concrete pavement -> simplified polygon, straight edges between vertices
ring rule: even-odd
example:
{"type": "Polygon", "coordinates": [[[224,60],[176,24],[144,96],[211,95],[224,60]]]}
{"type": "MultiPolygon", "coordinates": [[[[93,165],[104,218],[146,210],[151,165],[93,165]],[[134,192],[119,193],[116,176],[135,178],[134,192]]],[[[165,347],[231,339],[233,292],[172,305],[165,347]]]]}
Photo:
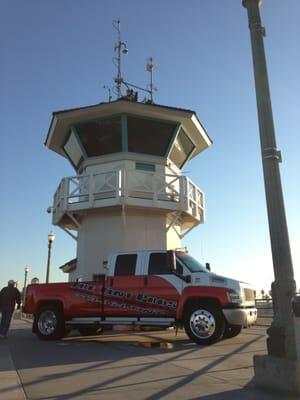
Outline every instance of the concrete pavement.
{"type": "Polygon", "coordinates": [[[27,400],[20,380],[11,356],[8,340],[10,339],[0,339],[0,400],[27,400]]]}
{"type": "Polygon", "coordinates": [[[212,346],[203,347],[193,344],[182,331],[176,337],[174,332],[108,333],[102,336],[84,337],[74,334],[60,341],[46,342],[38,340],[31,332],[27,321],[14,321],[9,339],[1,344],[0,400],[78,400],[110,399],[151,400],[161,399],[242,400],[295,400],[300,398],[268,392],[256,389],[253,383],[253,354],[265,354],[265,327],[255,327],[244,330],[242,334],[235,338],[222,341],[212,346]],[[26,393],[25,397],[20,380],[26,393]],[[149,344],[155,342],[154,348],[149,344]],[[160,348],[160,342],[165,344],[160,348]]]}

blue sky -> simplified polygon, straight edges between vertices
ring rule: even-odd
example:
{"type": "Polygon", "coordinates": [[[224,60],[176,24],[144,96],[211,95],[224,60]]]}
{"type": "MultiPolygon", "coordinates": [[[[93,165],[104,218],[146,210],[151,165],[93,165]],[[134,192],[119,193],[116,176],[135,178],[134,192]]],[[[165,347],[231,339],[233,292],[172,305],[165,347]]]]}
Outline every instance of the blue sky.
{"type": "MultiPolygon", "coordinates": [[[[45,278],[47,255],[47,233],[53,229],[56,235],[53,250],[51,279],[57,281],[65,280],[66,276],[57,267],[75,256],[75,242],[65,232],[51,225],[51,218],[45,211],[52,203],[52,197],[62,177],[74,175],[74,171],[66,160],[47,149],[44,144],[53,111],[89,105],[108,100],[102,85],[112,86],[115,69],[112,62],[115,33],[111,20],[120,19],[122,23],[122,40],[126,42],[129,52],[124,61],[123,76],[129,81],[143,86],[148,82],[144,64],[150,55],[155,61],[154,82],[158,89],[155,98],[156,103],[195,110],[214,142],[212,146],[189,163],[185,172],[206,194],[206,223],[195,229],[183,241],[191,253],[200,259],[211,263],[213,271],[252,282],[259,289],[268,289],[273,276],[262,172],[250,42],[246,11],[241,5],[241,0],[192,0],[184,2],[178,0],[128,1],[65,0],[35,1],[1,0],[0,5],[0,42],[1,48],[0,77],[0,113],[2,148],[1,166],[2,174],[0,219],[2,223],[1,240],[1,264],[0,287],[9,279],[16,279],[23,286],[25,264],[30,267],[28,278],[39,277],[42,282],[45,278]]],[[[265,0],[261,9],[262,19],[267,32],[265,43],[278,148],[282,151],[281,175],[296,279],[300,287],[299,179],[300,77],[300,4],[298,0],[265,0]]]]}

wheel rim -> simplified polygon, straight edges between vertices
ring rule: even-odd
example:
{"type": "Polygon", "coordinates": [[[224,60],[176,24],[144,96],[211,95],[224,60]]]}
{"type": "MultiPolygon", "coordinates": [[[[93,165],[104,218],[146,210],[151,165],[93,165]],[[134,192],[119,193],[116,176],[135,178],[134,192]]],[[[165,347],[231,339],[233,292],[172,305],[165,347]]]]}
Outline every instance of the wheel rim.
{"type": "Polygon", "coordinates": [[[57,320],[56,316],[54,312],[50,310],[49,310],[42,312],[39,317],[38,324],[38,328],[41,333],[46,336],[52,335],[55,330],[57,325],[57,320]]]}
{"type": "Polygon", "coordinates": [[[195,336],[202,339],[206,339],[211,337],[214,333],[216,328],[216,322],[214,316],[209,311],[202,309],[200,309],[193,312],[190,317],[190,327],[195,336]]]}

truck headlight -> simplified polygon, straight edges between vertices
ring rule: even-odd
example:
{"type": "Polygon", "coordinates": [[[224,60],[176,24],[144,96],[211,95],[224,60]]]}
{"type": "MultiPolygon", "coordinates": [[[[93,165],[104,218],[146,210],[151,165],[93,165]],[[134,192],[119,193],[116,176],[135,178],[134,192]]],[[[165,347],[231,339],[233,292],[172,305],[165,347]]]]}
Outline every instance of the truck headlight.
{"type": "Polygon", "coordinates": [[[227,294],[228,302],[234,304],[241,304],[243,301],[241,293],[235,290],[231,289],[227,291],[227,294]]]}

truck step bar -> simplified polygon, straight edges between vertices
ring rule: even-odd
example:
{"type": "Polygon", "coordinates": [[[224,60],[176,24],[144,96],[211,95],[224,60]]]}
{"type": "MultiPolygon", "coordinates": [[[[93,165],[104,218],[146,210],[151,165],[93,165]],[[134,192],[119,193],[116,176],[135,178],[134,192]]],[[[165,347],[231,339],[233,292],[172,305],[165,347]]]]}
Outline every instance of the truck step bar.
{"type": "Polygon", "coordinates": [[[80,318],[72,318],[71,320],[67,320],[64,322],[68,325],[78,325],[109,324],[116,324],[120,325],[122,324],[126,325],[130,324],[137,325],[150,325],[169,326],[175,323],[175,318],[156,318],[150,317],[152,318],[122,317],[108,317],[104,319],[100,317],[82,317],[80,318]]]}

